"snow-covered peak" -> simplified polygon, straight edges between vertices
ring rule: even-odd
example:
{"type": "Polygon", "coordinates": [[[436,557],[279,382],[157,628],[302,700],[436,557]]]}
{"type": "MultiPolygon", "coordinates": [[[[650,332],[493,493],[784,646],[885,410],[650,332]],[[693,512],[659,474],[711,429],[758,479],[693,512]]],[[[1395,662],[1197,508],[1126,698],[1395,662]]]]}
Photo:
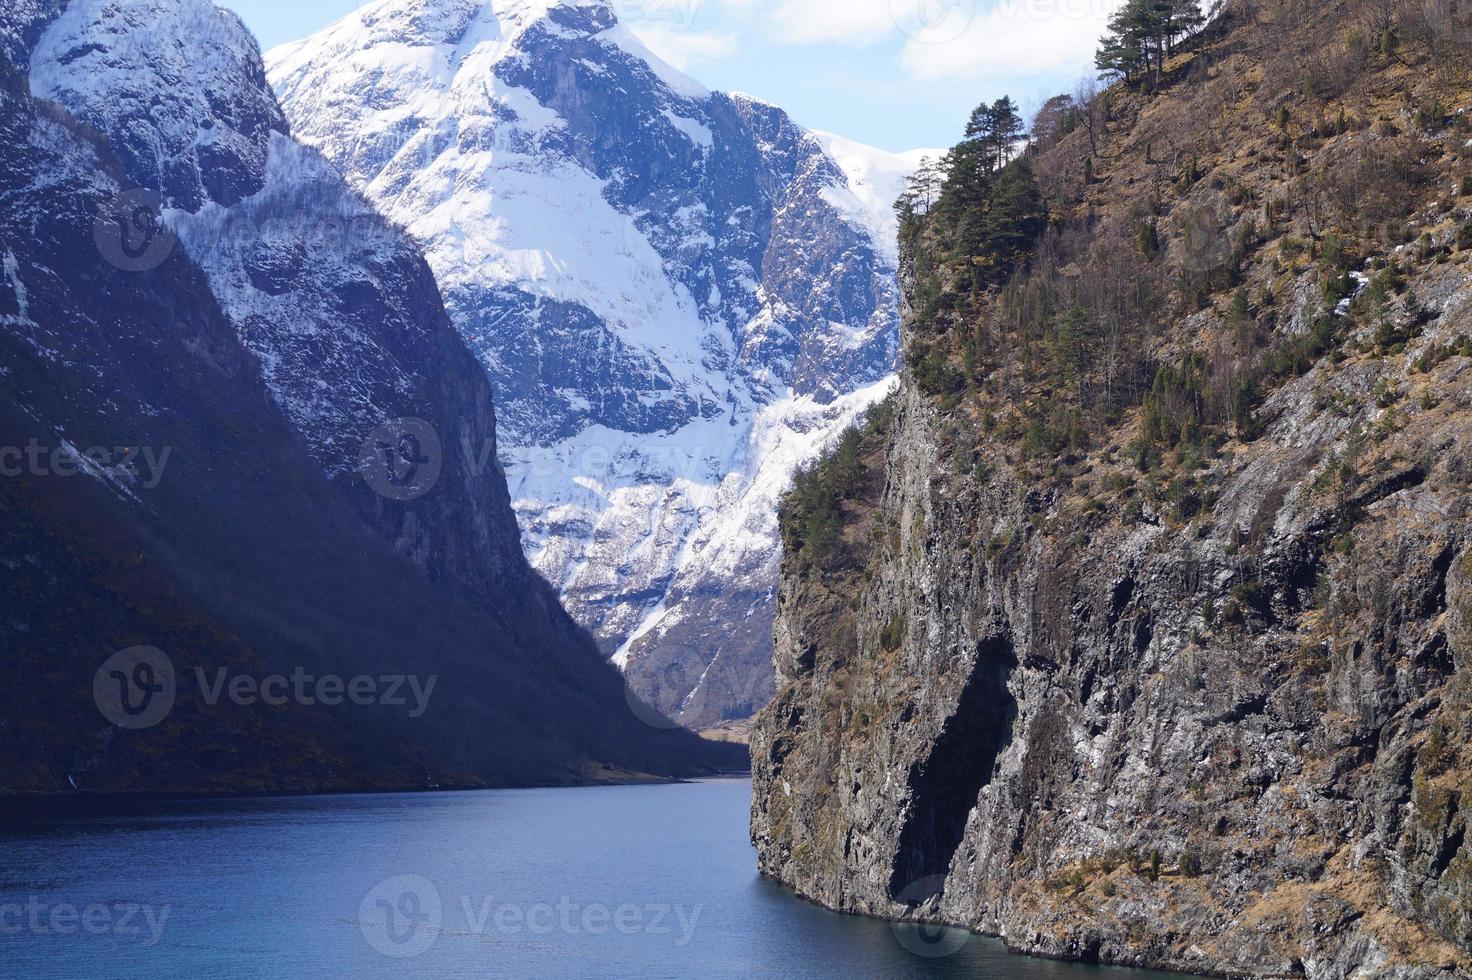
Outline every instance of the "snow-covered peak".
{"type": "MultiPolygon", "coordinates": [[[[359,151],[338,160],[357,178],[411,121],[452,121],[456,127],[475,117],[502,128],[512,125],[525,133],[543,133],[564,124],[554,108],[529,100],[518,78],[540,67],[529,63],[544,56],[549,44],[565,50],[576,44],[586,55],[577,61],[583,70],[616,71],[637,75],[647,93],[664,109],[711,96],[706,88],[658,58],[618,20],[605,0],[378,0],[331,25],[312,38],[280,46],[265,54],[269,73],[284,103],[367,108],[372,114],[359,151]]],[[[325,145],[331,135],[320,131],[321,112],[298,118],[310,141],[325,145]]]]}
{"type": "Polygon", "coordinates": [[[600,33],[598,37],[603,43],[617,48],[644,65],[675,95],[688,99],[701,99],[710,96],[711,92],[702,84],[659,57],[631,30],[625,25],[618,23],[600,33]]]}
{"type": "MultiPolygon", "coordinates": [[[[600,167],[575,150],[579,130],[595,122],[576,115],[601,109],[555,96],[579,86],[567,73],[595,81],[618,75],[629,80],[618,94],[634,101],[663,139],[697,155],[708,149],[714,137],[686,100],[704,90],[655,62],[633,57],[638,48],[603,2],[383,0],[332,25],[309,42],[268,54],[269,70],[284,103],[294,107],[296,135],[323,149],[355,183],[422,241],[454,306],[465,285],[515,281],[543,300],[576,303],[609,327],[625,361],[652,380],[647,392],[628,408],[659,426],[668,425],[673,411],[689,419],[703,401],[724,400],[724,386],[709,383],[710,364],[736,356],[729,333],[702,317],[702,300],[684,284],[666,280],[661,253],[637,227],[639,212],[608,200],[612,166],[600,167]]],[[[674,218],[685,227],[703,216],[690,212],[674,218]]]]}
{"type": "Polygon", "coordinates": [[[472,24],[497,26],[503,38],[509,38],[544,18],[560,15],[557,19],[580,13],[611,18],[610,6],[603,0],[379,0],[366,5],[348,20],[357,19],[369,30],[381,37],[388,36],[407,41],[418,40],[440,43],[451,43],[462,36],[472,24]]]}
{"type": "Polygon", "coordinates": [[[771,692],[769,631],[777,552],[776,501],[797,462],[809,459],[887,387],[899,351],[893,205],[907,160],[803,129],[771,103],[709,91],[654,56],[602,3],[524,4],[382,0],[304,42],[269,53],[268,70],[297,137],[322,150],[378,207],[422,244],[458,329],[496,384],[501,442],[530,557],[610,654],[621,649],[632,678],[662,675],[661,686],[639,689],[692,723],[754,711],[771,692]],[[688,632],[709,623],[709,637],[688,632]]]}
{"type": "Polygon", "coordinates": [[[538,21],[558,13],[566,15],[581,12],[611,17],[606,0],[376,0],[365,4],[308,39],[283,45],[273,50],[270,56],[278,60],[306,44],[318,49],[332,44],[353,48],[385,43],[451,45],[467,40],[509,40],[538,21]]]}
{"type": "Polygon", "coordinates": [[[376,0],[336,21],[311,38],[283,44],[265,54],[273,76],[289,79],[310,62],[319,62],[327,54],[358,57],[365,52],[389,65],[428,58],[430,72],[423,76],[423,83],[447,90],[460,69],[472,61],[482,66],[513,50],[517,39],[535,26],[557,35],[599,34],[617,24],[613,12],[604,0],[376,0]]]}
{"type": "Polygon", "coordinates": [[[134,180],[161,193],[170,205],[192,212],[211,200],[229,206],[262,187],[271,132],[285,132],[288,126],[264,77],[257,42],[236,15],[215,7],[209,0],[72,0],[42,36],[31,56],[31,90],[35,95],[61,103],[98,130],[108,133],[134,180]]]}
{"type": "Polygon", "coordinates": [[[892,153],[827,132],[811,131],[813,137],[844,173],[848,186],[836,189],[831,202],[870,230],[876,241],[885,247],[887,259],[897,263],[898,223],[894,205],[904,191],[906,183],[925,159],[939,159],[947,151],[919,149],[900,153],[892,153]]]}

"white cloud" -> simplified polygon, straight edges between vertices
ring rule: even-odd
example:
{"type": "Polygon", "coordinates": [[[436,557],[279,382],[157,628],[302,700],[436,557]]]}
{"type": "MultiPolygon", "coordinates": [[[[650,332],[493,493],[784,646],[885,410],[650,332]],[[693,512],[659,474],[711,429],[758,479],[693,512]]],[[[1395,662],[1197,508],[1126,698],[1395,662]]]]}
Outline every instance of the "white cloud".
{"type": "Polygon", "coordinates": [[[911,76],[923,79],[1046,75],[1069,71],[1087,71],[1113,12],[1120,6],[1123,0],[999,0],[993,8],[969,18],[955,37],[913,35],[901,54],[901,64],[911,76]]]}
{"type": "Polygon", "coordinates": [[[861,46],[887,41],[903,44],[899,62],[911,77],[926,80],[1006,75],[1032,76],[1087,70],[1109,19],[1124,0],[704,0],[721,6],[723,12],[746,23],[770,42],[799,45],[828,43],[861,46]]]}
{"type": "Polygon", "coordinates": [[[739,50],[739,40],[735,34],[683,30],[666,22],[650,20],[632,20],[625,25],[657,56],[679,70],[686,71],[693,66],[730,57],[739,50]]]}
{"type": "Polygon", "coordinates": [[[770,40],[785,44],[851,43],[868,44],[896,30],[897,23],[891,9],[927,3],[933,4],[966,3],[972,0],[712,0],[734,18],[744,20],[770,40]]]}
{"type": "MultiPolygon", "coordinates": [[[[846,43],[868,43],[880,38],[896,29],[896,22],[891,12],[891,0],[723,0],[729,8],[744,9],[750,15],[763,21],[766,34],[784,43],[803,44],[831,42],[846,43]]],[[[893,0],[896,6],[903,6],[913,0],[893,0]]]]}

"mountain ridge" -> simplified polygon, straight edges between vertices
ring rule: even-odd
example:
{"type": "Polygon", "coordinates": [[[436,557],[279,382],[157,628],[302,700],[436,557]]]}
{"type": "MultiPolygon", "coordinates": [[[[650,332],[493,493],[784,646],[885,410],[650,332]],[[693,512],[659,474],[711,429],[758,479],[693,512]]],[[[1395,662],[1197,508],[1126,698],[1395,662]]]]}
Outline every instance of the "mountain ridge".
{"type": "Polygon", "coordinates": [[[299,134],[330,157],[360,189],[423,244],[457,325],[496,384],[506,465],[529,557],[650,702],[693,726],[746,716],[771,695],[765,637],[775,576],[775,498],[787,476],[854,420],[894,370],[897,316],[891,200],[915,161],[802,130],[769,102],[709,91],[651,55],[605,4],[445,4],[392,0],[367,6],[309,39],[269,53],[270,75],[299,134]],[[453,10],[453,37],[404,28],[416,18],[453,10]],[[778,430],[782,452],[763,459],[778,430]],[[503,9],[517,13],[512,27],[500,24],[503,9]]]}
{"type": "Polygon", "coordinates": [[[525,562],[496,447],[490,386],[448,321],[433,276],[413,244],[353,193],[318,154],[293,142],[267,83],[255,42],[238,18],[197,0],[78,0],[9,6],[0,16],[7,152],[0,174],[8,203],[0,216],[0,317],[6,325],[0,395],[4,445],[54,450],[47,459],[81,459],[65,470],[33,463],[0,481],[4,526],[4,593],[19,600],[0,621],[7,676],[0,718],[10,734],[0,767],[0,792],[13,793],[291,792],[584,782],[642,774],[705,774],[722,754],[681,732],[660,732],[525,562]],[[355,703],[236,703],[193,683],[220,670],[238,675],[435,676],[442,682],[418,716],[355,703]],[[147,647],[178,676],[177,699],[154,728],[122,729],[111,722],[93,676],[111,655],[147,647]],[[379,427],[413,416],[443,433],[437,484],[416,497],[373,471],[379,427]],[[94,461],[104,447],[148,447],[160,461],[144,474],[130,452],[112,467],[94,461]]]}

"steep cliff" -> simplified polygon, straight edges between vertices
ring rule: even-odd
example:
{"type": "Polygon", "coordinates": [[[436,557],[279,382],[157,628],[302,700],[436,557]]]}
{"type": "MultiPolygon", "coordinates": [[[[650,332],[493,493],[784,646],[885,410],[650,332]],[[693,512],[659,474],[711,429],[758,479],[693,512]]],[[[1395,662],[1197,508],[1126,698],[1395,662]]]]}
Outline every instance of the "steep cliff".
{"type": "Polygon", "coordinates": [[[858,913],[960,924],[1036,954],[1219,974],[1334,978],[1464,976],[1472,969],[1472,722],[1472,555],[1468,531],[1472,388],[1472,147],[1467,126],[1467,22],[1378,4],[1237,4],[1144,88],[1120,86],[1069,108],[1020,163],[1034,172],[1051,220],[1017,271],[997,273],[996,252],[967,253],[964,224],[935,207],[911,218],[903,263],[905,369],[899,394],[839,463],[825,462],[784,506],[786,545],[775,640],[779,693],[755,728],[752,833],[763,871],[824,905],[858,913]]]}

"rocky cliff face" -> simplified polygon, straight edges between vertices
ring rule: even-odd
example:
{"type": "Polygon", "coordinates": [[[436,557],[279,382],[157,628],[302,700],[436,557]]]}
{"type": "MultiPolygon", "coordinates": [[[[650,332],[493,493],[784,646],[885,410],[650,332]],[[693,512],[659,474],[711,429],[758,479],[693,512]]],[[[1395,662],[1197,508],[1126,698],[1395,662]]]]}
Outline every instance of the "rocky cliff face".
{"type": "MultiPolygon", "coordinates": [[[[1242,295],[1278,295],[1280,337],[1343,330],[1342,346],[1264,390],[1252,423],[1202,461],[1188,501],[1178,472],[1137,466],[1141,414],[1132,410],[1081,449],[1025,448],[987,417],[1043,410],[1038,387],[1011,407],[999,401],[1005,362],[977,390],[936,392],[919,363],[905,372],[891,421],[865,437],[859,488],[844,504],[846,550],[824,565],[787,553],[775,627],[779,694],[756,725],[752,833],[764,872],[833,909],[962,925],[1039,955],[1236,975],[1330,978],[1467,976],[1472,967],[1472,848],[1469,844],[1472,678],[1469,452],[1472,366],[1464,340],[1472,314],[1472,236],[1453,240],[1469,213],[1465,135],[1445,114],[1415,137],[1426,194],[1400,216],[1411,228],[1380,248],[1406,279],[1369,318],[1359,313],[1367,297],[1320,296],[1321,269],[1254,246],[1241,259],[1242,295]]],[[[1242,204],[1213,243],[1262,215],[1246,203],[1285,177],[1252,144],[1264,116],[1247,86],[1220,103],[1217,82],[1239,83],[1273,57],[1325,44],[1290,24],[1287,6],[1258,22],[1229,16],[1159,95],[1113,93],[1097,167],[1081,184],[1099,237],[1122,204],[1135,231],[1145,195],[1166,195],[1159,217],[1163,262],[1189,248],[1193,195],[1220,192],[1242,204]],[[1201,182],[1170,190],[1133,172],[1167,123],[1201,152],[1201,182]],[[1182,120],[1194,103],[1219,106],[1210,143],[1182,120]]],[[[1232,292],[1177,317],[1148,343],[1161,362],[1204,341],[1230,314],[1232,292]]],[[[1384,89],[1413,91],[1400,69],[1372,61],[1357,96],[1398,134],[1418,129],[1406,102],[1376,101],[1384,89]]],[[[918,238],[907,267],[906,345],[937,343],[923,251],[918,238]]],[[[1392,137],[1361,132],[1294,143],[1310,174],[1353,145],[1392,137]]],[[[1003,320],[995,294],[967,314],[970,322],[1003,320]]],[[[1089,154],[1078,133],[1061,143],[1074,166],[1089,154]]],[[[1059,149],[1043,147],[1034,164],[1047,175],[1059,149]]]]}
{"type": "Polygon", "coordinates": [[[772,694],[768,644],[776,569],[776,499],[796,466],[809,460],[890,384],[898,345],[892,201],[913,161],[803,130],[777,108],[746,97],[709,92],[652,56],[600,0],[383,0],[268,56],[271,77],[297,135],[331,159],[367,197],[423,243],[455,323],[496,386],[503,454],[529,557],[642,694],[689,726],[748,716],[772,694]]]}

